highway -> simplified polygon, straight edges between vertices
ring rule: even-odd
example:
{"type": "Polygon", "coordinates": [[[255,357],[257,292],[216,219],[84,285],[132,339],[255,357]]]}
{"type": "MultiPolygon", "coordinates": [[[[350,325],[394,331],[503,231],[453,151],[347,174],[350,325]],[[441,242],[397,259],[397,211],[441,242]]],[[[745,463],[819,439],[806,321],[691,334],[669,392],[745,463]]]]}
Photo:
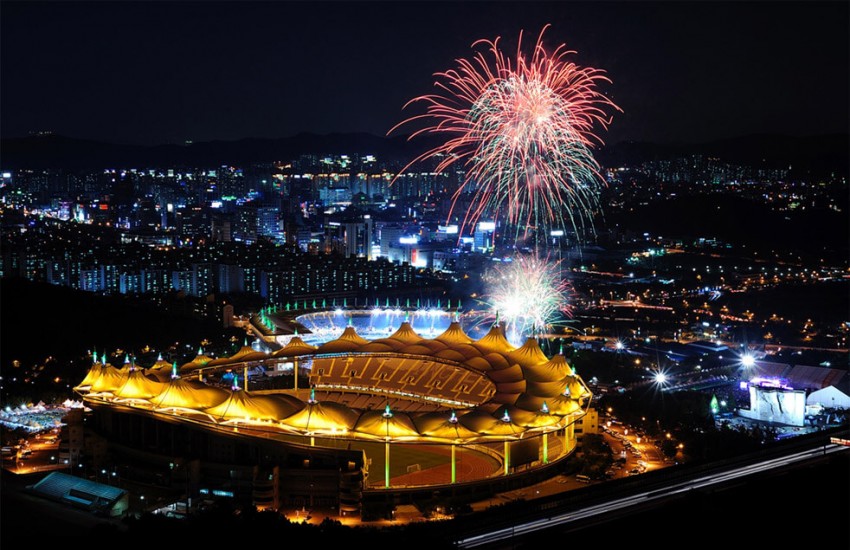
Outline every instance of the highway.
{"type": "Polygon", "coordinates": [[[654,485],[651,489],[578,509],[550,515],[536,519],[529,519],[508,527],[503,527],[458,538],[453,541],[455,547],[464,549],[469,548],[494,548],[522,537],[540,533],[555,528],[566,528],[575,522],[583,522],[640,507],[651,506],[692,491],[714,486],[739,482],[753,475],[787,467],[797,466],[835,453],[850,452],[850,447],[832,443],[801,451],[795,449],[782,456],[769,458],[745,465],[731,467],[720,472],[713,471],[699,475],[685,481],[673,481],[663,486],[654,485]]]}

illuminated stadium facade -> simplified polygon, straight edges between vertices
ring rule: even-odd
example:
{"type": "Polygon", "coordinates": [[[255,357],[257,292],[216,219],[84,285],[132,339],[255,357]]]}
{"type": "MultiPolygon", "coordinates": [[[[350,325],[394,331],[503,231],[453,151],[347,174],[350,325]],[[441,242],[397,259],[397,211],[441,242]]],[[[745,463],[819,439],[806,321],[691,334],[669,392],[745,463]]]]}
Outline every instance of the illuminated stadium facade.
{"type": "Polygon", "coordinates": [[[183,366],[160,361],[147,370],[128,363],[121,369],[97,360],[76,389],[92,412],[92,428],[108,441],[112,453],[163,465],[188,495],[226,494],[263,508],[321,504],[339,507],[340,513],[359,513],[366,501],[381,499],[397,502],[442,490],[451,495],[479,494],[526,485],[555,474],[559,463],[573,452],[576,442],[574,424],[585,414],[591,399],[590,391],[561,354],[548,358],[533,337],[517,348],[508,342],[498,322],[476,340],[463,331],[457,317],[432,339],[421,336],[406,317],[393,332],[371,340],[361,337],[350,323],[337,337],[314,346],[295,334],[286,345],[268,354],[246,345],[232,356],[214,359],[200,354],[183,366]]]}

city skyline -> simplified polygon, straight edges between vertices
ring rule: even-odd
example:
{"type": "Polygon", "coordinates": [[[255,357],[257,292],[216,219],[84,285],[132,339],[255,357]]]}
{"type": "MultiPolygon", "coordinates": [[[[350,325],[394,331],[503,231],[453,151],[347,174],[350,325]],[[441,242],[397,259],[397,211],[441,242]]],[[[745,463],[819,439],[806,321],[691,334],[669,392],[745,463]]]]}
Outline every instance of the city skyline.
{"type": "Polygon", "coordinates": [[[2,5],[2,138],[19,137],[43,131],[98,141],[149,145],[263,137],[276,138],[307,132],[319,134],[361,132],[384,136],[407,115],[402,108],[413,97],[434,92],[435,73],[454,67],[457,59],[471,57],[475,40],[500,38],[508,52],[523,31],[526,43],[548,23],[546,48],[565,44],[577,65],[601,69],[612,82],[601,90],[624,110],[615,114],[603,141],[703,142],[753,133],[808,135],[846,132],[848,125],[848,7],[842,2],[670,3],[639,2],[569,3],[468,2],[218,2],[6,2],[2,5]]]}

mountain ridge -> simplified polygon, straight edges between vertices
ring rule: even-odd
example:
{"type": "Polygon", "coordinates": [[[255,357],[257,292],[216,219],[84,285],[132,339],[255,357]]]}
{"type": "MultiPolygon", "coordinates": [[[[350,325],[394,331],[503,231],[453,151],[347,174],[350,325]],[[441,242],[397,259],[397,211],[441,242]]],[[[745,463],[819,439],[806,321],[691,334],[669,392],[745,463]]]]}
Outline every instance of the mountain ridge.
{"type": "MultiPolygon", "coordinates": [[[[0,166],[3,170],[28,169],[75,169],[174,167],[238,165],[292,160],[303,154],[373,154],[380,160],[390,160],[402,165],[440,143],[439,136],[418,136],[412,140],[407,136],[384,137],[366,133],[343,133],[317,134],[306,132],[283,138],[247,138],[231,141],[219,140],[181,145],[169,144],[150,146],[118,144],[52,134],[2,139],[0,143],[0,166]]],[[[600,147],[594,154],[602,166],[632,165],[640,162],[700,154],[716,157],[726,162],[769,168],[788,168],[801,173],[831,173],[848,174],[848,133],[810,136],[793,136],[774,134],[753,134],[702,143],[679,143],[663,144],[647,142],[626,141],[600,147]]]]}

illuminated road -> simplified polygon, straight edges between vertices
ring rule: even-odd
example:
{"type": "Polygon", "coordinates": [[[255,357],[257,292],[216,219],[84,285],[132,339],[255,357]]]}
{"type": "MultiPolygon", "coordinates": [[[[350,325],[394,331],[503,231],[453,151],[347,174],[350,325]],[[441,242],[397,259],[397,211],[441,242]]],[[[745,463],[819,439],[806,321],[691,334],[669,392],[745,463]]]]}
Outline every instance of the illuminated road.
{"type": "Polygon", "coordinates": [[[648,491],[577,510],[527,522],[456,540],[453,544],[458,548],[473,548],[505,542],[520,536],[532,534],[555,527],[566,526],[574,522],[586,520],[595,516],[620,511],[637,506],[668,499],[689,491],[741,479],[759,473],[803,462],[833,453],[850,451],[850,447],[842,445],[830,444],[805,451],[795,452],[782,457],[764,460],[754,464],[734,468],[718,474],[704,475],[685,482],[675,482],[664,488],[648,491]]]}

